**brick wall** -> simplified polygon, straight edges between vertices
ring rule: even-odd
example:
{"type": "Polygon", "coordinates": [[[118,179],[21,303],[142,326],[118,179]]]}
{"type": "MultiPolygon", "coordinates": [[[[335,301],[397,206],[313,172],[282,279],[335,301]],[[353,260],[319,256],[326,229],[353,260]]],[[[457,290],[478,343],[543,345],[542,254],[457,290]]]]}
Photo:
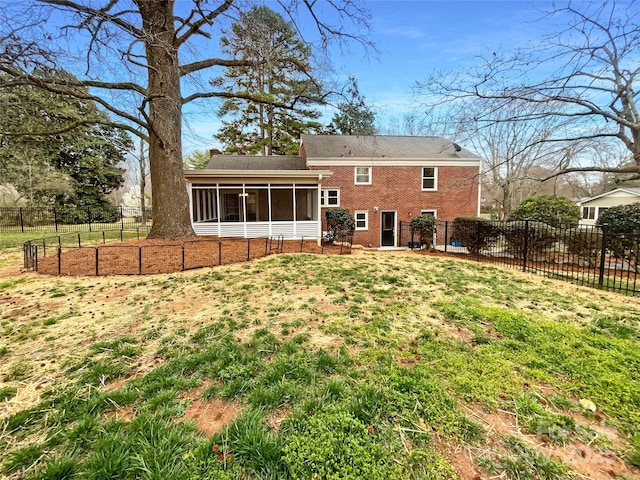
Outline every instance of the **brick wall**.
{"type": "Polygon", "coordinates": [[[422,191],[422,168],[418,166],[375,166],[371,168],[372,176],[372,185],[354,185],[354,166],[333,166],[313,167],[311,169],[327,169],[333,171],[333,176],[323,182],[322,188],[340,188],[340,206],[348,209],[352,214],[356,211],[368,211],[368,231],[358,230],[354,236],[354,244],[377,247],[381,245],[381,212],[386,211],[396,211],[396,233],[399,232],[399,222],[408,222],[423,210],[436,210],[438,220],[450,220],[463,215],[478,215],[478,167],[450,166],[438,166],[437,191],[422,191]]]}

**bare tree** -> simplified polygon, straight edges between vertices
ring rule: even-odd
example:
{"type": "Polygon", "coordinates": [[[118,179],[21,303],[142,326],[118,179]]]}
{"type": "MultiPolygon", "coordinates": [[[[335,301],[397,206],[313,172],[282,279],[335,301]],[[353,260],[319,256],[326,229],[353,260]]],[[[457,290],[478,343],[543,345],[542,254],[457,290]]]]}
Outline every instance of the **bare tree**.
{"type": "Polygon", "coordinates": [[[460,110],[461,117],[459,130],[465,134],[464,144],[483,157],[484,195],[497,206],[498,214],[501,219],[508,217],[511,211],[527,197],[538,190],[537,185],[539,180],[554,172],[558,162],[567,161],[571,152],[581,147],[575,142],[571,146],[564,142],[560,144],[547,142],[558,130],[567,130],[566,119],[545,115],[546,104],[534,105],[513,101],[506,104],[495,106],[496,100],[477,99],[460,110]],[[539,117],[537,120],[516,122],[510,121],[526,108],[529,113],[537,112],[539,117]],[[495,110],[491,117],[495,120],[481,128],[477,127],[476,117],[489,110],[495,110]]]}
{"type": "Polygon", "coordinates": [[[481,59],[481,64],[472,70],[451,75],[440,73],[417,85],[418,94],[439,94],[440,103],[455,103],[465,99],[483,99],[493,102],[497,108],[489,108],[475,119],[479,129],[506,120],[499,110],[505,106],[515,112],[508,122],[534,122],[551,117],[568,120],[567,128],[558,129],[542,141],[549,143],[562,144],[597,140],[603,146],[612,141],[622,142],[633,162],[627,166],[623,165],[628,158],[619,158],[617,165],[603,165],[596,162],[597,158],[586,154],[571,156],[569,164],[566,157],[558,157],[554,175],[588,171],[630,173],[640,179],[640,114],[638,110],[638,75],[640,71],[640,9],[632,2],[571,2],[546,14],[545,20],[558,20],[560,26],[554,34],[544,37],[536,44],[505,55],[495,52],[481,59]],[[516,112],[515,105],[520,105],[523,110],[516,112]]]}
{"type": "MultiPolygon", "coordinates": [[[[12,15],[1,12],[4,22],[0,36],[0,71],[10,77],[9,85],[33,85],[53,92],[95,101],[118,119],[114,124],[148,141],[154,220],[149,237],[164,238],[194,235],[189,216],[188,196],[182,170],[182,114],[184,105],[197,99],[251,97],[251,92],[224,92],[200,88],[183,95],[182,90],[186,80],[197,79],[198,74],[213,68],[248,65],[246,60],[217,58],[206,56],[207,49],[197,40],[211,38],[244,7],[237,0],[191,0],[176,4],[175,0],[33,0],[18,8],[29,13],[14,20],[12,15]],[[86,45],[84,64],[69,64],[79,81],[47,82],[29,72],[34,65],[44,66],[52,59],[57,62],[65,48],[55,46],[51,27],[46,27],[46,22],[30,23],[27,18],[64,19],[60,31],[68,45],[86,45]],[[127,94],[135,100],[127,106],[113,97],[127,94]],[[114,65],[119,66],[114,71],[107,70],[114,65]]],[[[345,40],[354,39],[366,43],[359,31],[351,33],[344,26],[350,24],[357,29],[367,28],[368,16],[356,0],[335,1],[319,7],[316,2],[293,0],[277,2],[292,20],[305,14],[311,18],[324,45],[332,39],[345,40]]],[[[1,8],[6,11],[14,7],[3,2],[1,8]]]]}

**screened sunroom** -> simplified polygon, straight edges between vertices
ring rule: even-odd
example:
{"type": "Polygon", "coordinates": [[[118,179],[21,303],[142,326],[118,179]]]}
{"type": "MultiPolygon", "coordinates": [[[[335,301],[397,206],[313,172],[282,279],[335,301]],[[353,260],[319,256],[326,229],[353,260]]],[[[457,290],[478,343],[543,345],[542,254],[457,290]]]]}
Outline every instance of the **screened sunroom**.
{"type": "Polygon", "coordinates": [[[285,239],[306,238],[321,238],[320,197],[321,182],[332,175],[330,171],[307,170],[301,157],[257,157],[219,156],[212,159],[207,169],[186,171],[193,228],[198,235],[215,235],[223,237],[239,237],[250,238],[282,235],[285,239]]]}

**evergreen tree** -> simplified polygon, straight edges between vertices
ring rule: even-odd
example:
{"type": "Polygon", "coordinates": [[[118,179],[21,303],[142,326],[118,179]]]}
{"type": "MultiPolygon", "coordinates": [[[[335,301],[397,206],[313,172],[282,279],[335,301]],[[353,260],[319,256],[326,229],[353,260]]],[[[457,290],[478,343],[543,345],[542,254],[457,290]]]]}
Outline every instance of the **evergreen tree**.
{"type": "Polygon", "coordinates": [[[360,94],[356,78],[350,75],[347,90],[346,101],[338,103],[338,107],[339,113],[335,114],[329,129],[335,131],[343,135],[375,135],[377,130],[374,124],[375,118],[375,114],[365,102],[364,96],[360,94]]]}
{"type": "MultiPolygon", "coordinates": [[[[48,92],[35,87],[25,85],[3,88],[0,92],[0,106],[3,113],[0,119],[0,183],[11,184],[22,196],[28,205],[55,205],[69,207],[108,209],[109,205],[106,195],[122,185],[124,170],[118,166],[131,146],[131,140],[123,131],[107,125],[109,121],[108,116],[97,108],[94,102],[48,92]]],[[[63,80],[71,77],[65,71],[32,73],[43,78],[57,77],[63,80]]]]}
{"type": "Polygon", "coordinates": [[[212,84],[235,96],[225,101],[219,111],[219,116],[232,118],[223,122],[223,127],[215,137],[224,144],[226,153],[254,154],[294,154],[298,152],[300,134],[318,130],[322,127],[316,120],[320,114],[311,107],[322,103],[320,84],[313,76],[310,60],[311,54],[309,49],[297,35],[293,25],[276,12],[265,6],[255,6],[232,25],[230,34],[221,39],[221,47],[224,53],[235,59],[249,60],[250,65],[228,67],[223,77],[212,80],[212,84]]]}

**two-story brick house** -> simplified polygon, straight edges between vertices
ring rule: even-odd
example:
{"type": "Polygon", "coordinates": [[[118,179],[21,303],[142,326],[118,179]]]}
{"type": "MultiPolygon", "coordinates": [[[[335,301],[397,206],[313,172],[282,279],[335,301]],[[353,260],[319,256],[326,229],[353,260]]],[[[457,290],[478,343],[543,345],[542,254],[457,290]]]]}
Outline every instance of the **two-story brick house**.
{"type": "Polygon", "coordinates": [[[286,238],[320,238],[322,234],[323,209],[340,206],[351,211],[356,219],[355,244],[376,247],[390,247],[399,245],[398,229],[401,222],[408,222],[419,213],[431,213],[439,219],[449,220],[462,215],[477,215],[479,211],[479,188],[480,158],[450,141],[438,137],[302,135],[299,157],[269,157],[213,155],[206,169],[186,171],[194,230],[201,235],[256,237],[282,235],[286,238]]]}
{"type": "Polygon", "coordinates": [[[451,220],[458,216],[479,214],[479,197],[480,157],[443,138],[433,137],[386,136],[324,136],[302,135],[300,155],[306,160],[307,168],[332,171],[332,176],[322,183],[321,204],[322,208],[338,206],[346,208],[352,212],[356,220],[355,244],[377,247],[397,246],[399,241],[398,230],[400,222],[409,222],[413,217],[423,213],[433,214],[438,219],[451,220]]]}

